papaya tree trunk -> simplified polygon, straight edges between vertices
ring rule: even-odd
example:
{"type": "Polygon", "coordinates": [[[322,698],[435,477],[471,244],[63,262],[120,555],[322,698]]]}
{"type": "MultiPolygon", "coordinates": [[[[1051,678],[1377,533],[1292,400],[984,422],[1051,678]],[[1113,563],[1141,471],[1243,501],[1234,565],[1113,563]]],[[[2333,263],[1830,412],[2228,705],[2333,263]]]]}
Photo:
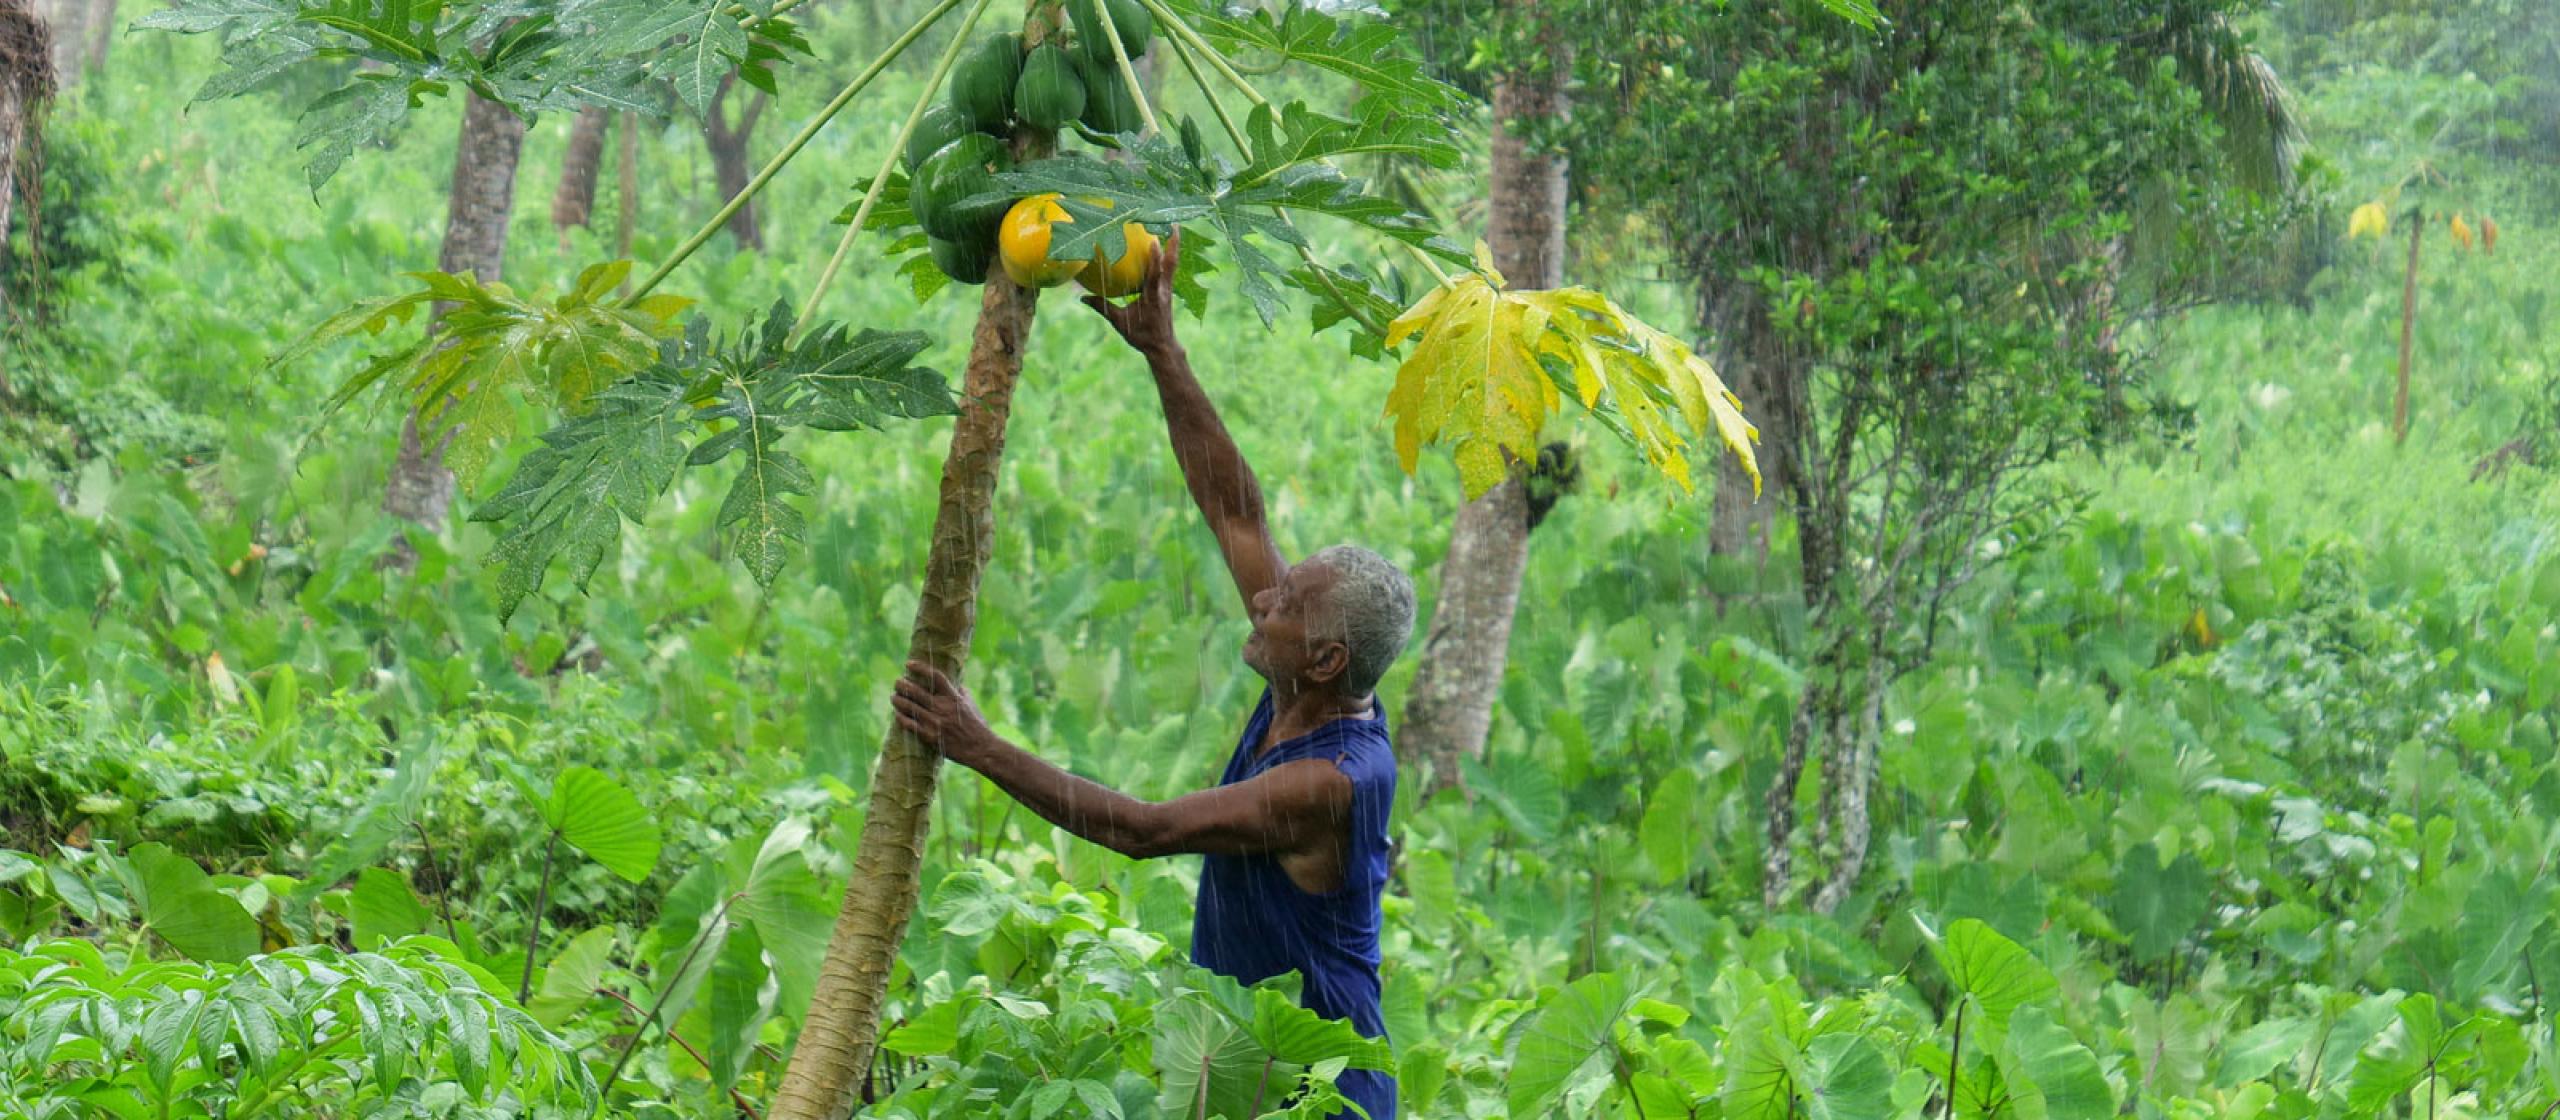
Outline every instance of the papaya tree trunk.
{"type": "Polygon", "coordinates": [[[560,178],[553,197],[551,215],[553,226],[564,233],[569,227],[590,227],[609,115],[609,110],[592,106],[581,110],[572,127],[570,139],[563,157],[560,178]]]}
{"type": "MultiPolygon", "coordinates": [[[[1527,559],[1530,522],[1525,463],[1515,463],[1510,477],[1459,509],[1440,571],[1437,597],[1397,740],[1408,764],[1418,761],[1429,767],[1429,793],[1457,785],[1461,759],[1482,756],[1507,661],[1508,643],[1527,559]]],[[[1564,63],[1560,52],[1539,69],[1522,69],[1497,76],[1493,92],[1494,126],[1489,177],[1489,246],[1495,265],[1515,289],[1547,289],[1562,285],[1568,165],[1561,154],[1531,149],[1521,135],[1525,124],[1564,115],[1564,63]]]]}
{"type": "MultiPolygon", "coordinates": [[[[881,1000],[919,890],[919,873],[942,756],[892,723],[873,775],[871,797],[849,885],[804,1025],[768,1120],[839,1120],[849,1113],[875,1053],[881,1000]]],[[[964,379],[961,406],[946,459],[909,655],[961,680],[977,611],[977,594],[993,539],[992,501],[1003,451],[1009,410],[1038,293],[1018,287],[997,268],[986,283],[964,379]]]]}
{"type": "MultiPolygon", "coordinates": [[[[449,195],[448,223],[439,256],[439,269],[449,273],[470,272],[483,281],[500,280],[519,157],[525,130],[524,122],[505,107],[472,94],[466,98],[449,195]]],[[[443,463],[444,443],[428,444],[420,434],[414,409],[404,421],[399,453],[389,476],[382,510],[434,532],[443,526],[453,497],[454,479],[443,463]]],[[[392,557],[395,564],[406,564],[406,539],[392,557]]]]}

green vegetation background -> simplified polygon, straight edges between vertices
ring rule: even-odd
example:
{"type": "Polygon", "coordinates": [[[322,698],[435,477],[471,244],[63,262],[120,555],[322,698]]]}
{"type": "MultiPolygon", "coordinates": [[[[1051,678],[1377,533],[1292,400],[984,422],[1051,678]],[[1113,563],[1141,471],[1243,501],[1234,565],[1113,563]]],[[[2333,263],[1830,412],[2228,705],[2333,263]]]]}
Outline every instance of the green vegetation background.
{"type": "MultiPolygon", "coordinates": [[[[2194,406],[2184,441],[2068,468],[2094,495],[2076,533],[1983,579],[1933,661],[1888,702],[1877,866],[1837,917],[1759,912],[1760,812],[1804,639],[1783,572],[1705,555],[1705,502],[1680,499],[1606,440],[1588,448],[1585,484],[1537,533],[1492,745],[1466,799],[1404,805],[1384,971],[1410,1115],[1627,1114],[1605,1051],[1738,1116],[1775,1099],[1736,1094],[1768,1035],[1813,1056],[1793,1084],[1867,1076],[1841,1031],[1872,1040],[1891,1115],[1917,1115],[1945,1070],[1950,987],[1925,934],[1971,918],[2026,949],[2056,985],[2008,1034],[2085,1047],[2112,1103],[2146,1116],[2522,1115],[2560,1098],[2560,1052],[2540,986],[2560,974],[2553,737],[2560,714],[2560,483],[2553,474],[2555,176],[2489,147],[2429,150],[2442,119],[2484,111],[2481,81],[2331,64],[2279,41],[2278,64],[2296,63],[2329,216],[2303,290],[2228,301],[2150,330],[2159,389],[2194,406]],[[2425,243],[2409,443],[2388,433],[2404,243],[2346,242],[2343,217],[2418,154],[2437,159],[2503,230],[2493,255],[2425,243]],[[1573,1005],[1660,999],[1570,1038],[1573,1005]],[[2543,455],[2475,479],[2474,463],[2522,437],[2543,455]],[[2450,1041],[2419,1024],[2417,997],[2469,1029],[2450,1041]]],[[[581,595],[556,583],[501,628],[484,591],[482,526],[422,536],[413,577],[373,566],[397,526],[375,511],[399,416],[314,414],[353,354],[270,371],[267,356],[323,316],[433,262],[456,108],[431,106],[395,150],[361,153],[316,200],[304,188],[282,112],[257,98],[185,106],[213,55],[204,43],[137,35],[52,118],[54,317],[0,333],[16,405],[0,422],[0,840],[0,948],[86,938],[110,955],[170,954],[90,849],[166,843],[236,893],[280,891],[344,850],[399,765],[425,769],[415,828],[369,853],[426,899],[410,926],[450,912],[498,976],[537,917],[552,948],[606,929],[598,982],[647,1003],[709,894],[738,889],[772,835],[802,843],[810,898],[832,910],[906,634],[944,426],[803,444],[818,478],[807,557],[764,593],[717,552],[712,481],[689,476],[581,595]],[[667,852],[638,884],[580,861],[533,914],[545,833],[535,785],[575,765],[610,774],[661,824],[667,852]]],[[[970,684],[998,726],[1081,773],[1157,798],[1212,782],[1254,692],[1224,575],[1184,496],[1139,368],[1089,312],[1053,295],[1034,330],[1008,451],[970,684]]],[[[950,776],[892,1021],[920,1021],[970,984],[1063,1011],[1136,997],[1082,988],[1044,956],[1118,928],[1158,967],[1188,938],[1188,861],[1139,865],[1052,834],[967,774],[950,776]]],[[[1269,495],[1284,550],[1367,543],[1429,581],[1460,494],[1444,462],[1403,477],[1378,412],[1391,373],[1292,323],[1265,332],[1228,290],[1185,338],[1269,495]]],[[[668,283],[728,322],[806,289],[907,95],[894,87],[840,119],[763,203],[768,252],[716,244],[668,283]]],[[[527,140],[506,278],[553,287],[611,245],[546,219],[568,120],[544,120],[527,140]]],[[[652,261],[713,209],[708,158],[681,121],[643,136],[638,259],[652,261]]],[[[956,371],[975,301],[949,291],[918,307],[871,245],[824,313],[945,339],[928,361],[956,371]]],[[[1645,282],[1646,232],[1594,231],[1587,260],[1659,324],[1681,323],[1682,293],[1645,282]]],[[[773,936],[777,986],[729,1077],[758,1099],[799,1011],[773,936]]],[[[725,1109],[696,1058],[650,1041],[635,1070],[685,1116],[725,1109]]],[[[620,1004],[578,1000],[544,1022],[601,1064],[631,1028],[620,1004]]],[[[910,1035],[891,1069],[956,1082],[1010,1058],[910,1035]]],[[[269,940],[353,943],[349,924],[323,910],[280,921],[269,940]]],[[[819,57],[852,58],[875,31],[858,15],[818,21],[819,57]]],[[[828,84],[792,71],[771,121],[802,120],[828,84]]],[[[609,232],[619,196],[608,158],[596,224],[609,232]]],[[[1073,1031],[1032,1025],[1018,1046],[1071,1045],[1073,1031]]],[[[677,1025],[708,1046],[710,1010],[677,1025]]],[[[1382,689],[1397,707],[1410,656],[1382,689]]]]}

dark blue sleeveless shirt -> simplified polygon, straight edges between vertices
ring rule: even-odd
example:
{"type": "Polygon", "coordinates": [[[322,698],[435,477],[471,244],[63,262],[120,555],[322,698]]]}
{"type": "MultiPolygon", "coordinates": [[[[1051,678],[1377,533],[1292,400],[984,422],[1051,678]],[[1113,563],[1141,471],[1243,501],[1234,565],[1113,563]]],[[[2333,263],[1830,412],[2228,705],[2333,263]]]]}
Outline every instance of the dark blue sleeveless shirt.
{"type": "MultiPolygon", "coordinates": [[[[1302,890],[1271,855],[1203,857],[1191,956],[1196,964],[1248,984],[1295,970],[1303,977],[1301,1004],[1322,1016],[1349,1020],[1365,1037],[1384,1038],[1379,961],[1380,901],[1389,870],[1388,816],[1395,797],[1396,768],[1381,700],[1376,719],[1338,719],[1256,756],[1273,718],[1273,697],[1266,687],[1219,784],[1235,784],[1291,761],[1316,758],[1334,763],[1352,782],[1351,832],[1341,887],[1319,895],[1302,890]]],[[[1346,1096],[1366,1109],[1370,1120],[1394,1120],[1397,1083],[1385,1072],[1346,1070],[1337,1083],[1346,1096]]]]}

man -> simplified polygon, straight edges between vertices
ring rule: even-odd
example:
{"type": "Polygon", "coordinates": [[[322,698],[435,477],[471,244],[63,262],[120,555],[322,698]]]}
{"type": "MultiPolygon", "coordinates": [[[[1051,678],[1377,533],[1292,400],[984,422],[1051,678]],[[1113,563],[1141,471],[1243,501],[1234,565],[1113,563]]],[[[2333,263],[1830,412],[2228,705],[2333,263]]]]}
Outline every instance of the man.
{"type": "MultiPolygon", "coordinates": [[[[1067,773],[993,734],[963,689],[929,667],[912,662],[892,701],[901,725],[1061,828],[1134,858],[1203,854],[1192,951],[1194,963],[1250,984],[1295,969],[1303,978],[1301,1003],[1323,1016],[1350,1020],[1365,1036],[1383,1037],[1379,964],[1380,895],[1388,872],[1388,817],[1395,791],[1394,756],[1375,686],[1409,639],[1415,607],[1411,581],[1376,553],[1342,544],[1291,566],[1271,541],[1259,486],[1194,376],[1174,333],[1171,284],[1180,246],[1177,230],[1159,251],[1149,283],[1127,308],[1087,299],[1147,361],[1157,384],[1176,458],[1243,598],[1252,627],[1241,658],[1268,682],[1217,787],[1160,803],[1144,802],[1067,773]]],[[[1339,1088],[1374,1120],[1395,1116],[1395,1083],[1384,1073],[1354,1070],[1340,1077],[1339,1088]]]]}

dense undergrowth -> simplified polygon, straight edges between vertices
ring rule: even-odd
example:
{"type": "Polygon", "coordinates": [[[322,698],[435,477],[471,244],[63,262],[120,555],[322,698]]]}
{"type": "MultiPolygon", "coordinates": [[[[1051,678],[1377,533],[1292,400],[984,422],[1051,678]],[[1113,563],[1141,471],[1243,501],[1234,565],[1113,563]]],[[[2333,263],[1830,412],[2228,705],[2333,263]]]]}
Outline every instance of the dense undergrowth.
{"type": "MultiPolygon", "coordinates": [[[[2350,243],[2291,303],[2220,305],[2150,331],[2159,387],[2195,408],[2184,441],[2071,465],[2089,497],[2075,532],[1983,578],[1887,705],[1877,865],[1836,916],[1761,911],[1761,810],[1807,638],[1788,601],[1789,542],[1764,565],[1705,556],[1703,503],[1676,501],[1607,449],[1537,535],[1494,740],[1465,797],[1405,798],[1385,964],[1391,1056],[1183,967],[1192,866],[1131,862],[1053,833],[965,774],[950,779],[873,1089],[879,1115],[1173,1115],[1199,1098],[1253,1113],[1283,1105],[1263,1074],[1391,1062],[1414,1116],[2522,1116],[2560,1100],[2560,1042],[2542,992],[2560,973],[2550,856],[2560,849],[2560,501],[2550,464],[2560,345],[2549,336],[2548,217],[2520,208],[2495,255],[2427,250],[2410,440],[2388,431],[2400,296],[2397,251],[2350,243]]],[[[355,163],[314,204],[287,160],[289,123],[250,102],[173,109],[201,60],[188,44],[141,38],[57,120],[102,167],[81,212],[116,231],[114,258],[63,270],[53,319],[9,328],[0,511],[0,1096],[28,1115],[581,1115],[716,1116],[763,1101],[789,1047],[842,882],[908,619],[943,430],[811,446],[810,556],[764,592],[718,553],[713,492],[700,478],[606,563],[591,597],[554,584],[502,627],[487,597],[482,527],[417,534],[414,574],[375,565],[399,527],[375,511],[397,416],[315,417],[335,366],[265,367],[281,342],[432,254],[434,230],[411,222],[451,161],[443,122],[355,163]],[[606,809],[647,817],[649,844],[592,833],[606,809]]],[[[1153,797],[1210,782],[1252,696],[1222,571],[1184,496],[1139,370],[1082,308],[1050,300],[1023,383],[970,683],[998,727],[1076,770],[1153,797]]],[[[1185,328],[1294,555],[1346,538],[1433,572],[1458,490],[1445,466],[1405,479],[1371,407],[1389,376],[1323,340],[1220,314],[1185,328]]],[[[728,314],[790,295],[831,246],[842,183],[783,180],[763,256],[712,254],[672,283],[728,314]]],[[[696,144],[676,135],[647,142],[642,259],[707,210],[696,144]]],[[[582,229],[561,249],[530,186],[516,212],[509,275],[555,281],[598,248],[582,229]]],[[[887,281],[843,285],[834,314],[963,337],[957,296],[918,307],[887,281]]],[[[875,130],[838,128],[824,159],[857,168],[875,130]]],[[[524,166],[556,167],[564,121],[536,130],[524,166]]],[[[2340,196],[2373,188],[2349,160],[2340,196]]]]}

